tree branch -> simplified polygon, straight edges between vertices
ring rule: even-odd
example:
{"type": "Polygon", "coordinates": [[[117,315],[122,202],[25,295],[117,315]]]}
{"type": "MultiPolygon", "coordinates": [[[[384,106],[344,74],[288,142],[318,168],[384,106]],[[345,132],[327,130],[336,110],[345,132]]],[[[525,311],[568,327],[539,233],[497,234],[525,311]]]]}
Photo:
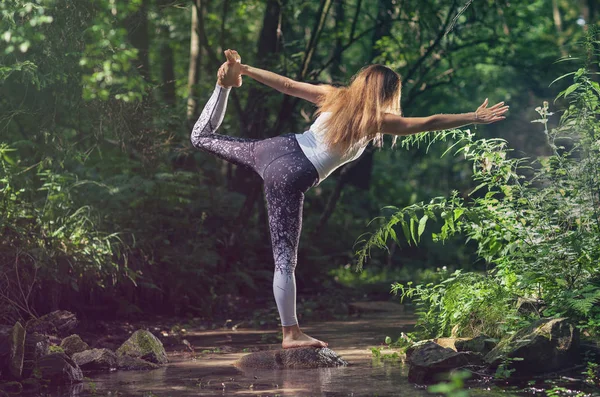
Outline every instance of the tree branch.
{"type": "Polygon", "coordinates": [[[446,19],[442,27],[438,32],[437,36],[434,41],[427,49],[423,55],[415,62],[411,68],[404,77],[404,81],[409,81],[413,76],[421,65],[429,56],[433,51],[439,44],[444,36],[449,24],[451,20],[451,16],[456,5],[456,0],[454,0],[452,5],[446,17],[446,19]]]}

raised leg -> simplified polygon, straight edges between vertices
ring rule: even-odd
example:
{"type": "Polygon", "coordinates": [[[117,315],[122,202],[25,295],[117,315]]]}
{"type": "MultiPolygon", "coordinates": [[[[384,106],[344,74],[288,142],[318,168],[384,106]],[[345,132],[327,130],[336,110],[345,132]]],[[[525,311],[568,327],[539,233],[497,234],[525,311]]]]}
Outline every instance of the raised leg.
{"type": "Polygon", "coordinates": [[[194,126],[191,135],[191,143],[197,148],[210,153],[234,164],[250,168],[255,170],[254,149],[254,145],[257,140],[253,139],[234,137],[214,133],[222,123],[226,109],[228,97],[231,88],[226,88],[217,84],[211,96],[194,126]]]}

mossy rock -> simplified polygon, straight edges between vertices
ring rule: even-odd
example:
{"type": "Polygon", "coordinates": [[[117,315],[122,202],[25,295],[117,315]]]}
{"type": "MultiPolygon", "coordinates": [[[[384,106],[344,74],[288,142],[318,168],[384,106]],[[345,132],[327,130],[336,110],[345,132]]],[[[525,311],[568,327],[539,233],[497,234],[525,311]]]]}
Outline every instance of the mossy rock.
{"type": "Polygon", "coordinates": [[[81,336],[74,334],[67,337],[62,340],[60,346],[66,354],[72,357],[74,353],[84,352],[82,351],[90,350],[90,346],[79,337],[81,336]]]}
{"type": "Polygon", "coordinates": [[[505,361],[510,361],[509,367],[516,370],[516,375],[521,376],[550,372],[569,367],[579,362],[579,330],[566,318],[540,320],[517,332],[510,337],[500,341],[497,346],[486,355],[485,360],[493,367],[497,367],[505,361]],[[523,360],[511,361],[516,357],[523,360]]]}
{"type": "Polygon", "coordinates": [[[132,357],[140,358],[147,361],[158,364],[166,364],[168,361],[166,352],[161,341],[150,332],[146,330],[137,330],[132,335],[132,336],[119,347],[116,352],[117,356],[122,356],[126,355],[132,357]]]}
{"type": "Polygon", "coordinates": [[[456,351],[462,352],[463,351],[468,351],[480,353],[484,355],[488,354],[492,350],[496,347],[498,343],[498,339],[491,338],[485,335],[479,335],[473,338],[469,338],[459,339],[455,341],[455,345],[456,351]]]}
{"type": "Polygon", "coordinates": [[[25,341],[26,333],[25,329],[20,322],[16,322],[10,334],[10,346],[9,369],[10,374],[15,378],[20,379],[22,375],[25,349],[25,341]]]}

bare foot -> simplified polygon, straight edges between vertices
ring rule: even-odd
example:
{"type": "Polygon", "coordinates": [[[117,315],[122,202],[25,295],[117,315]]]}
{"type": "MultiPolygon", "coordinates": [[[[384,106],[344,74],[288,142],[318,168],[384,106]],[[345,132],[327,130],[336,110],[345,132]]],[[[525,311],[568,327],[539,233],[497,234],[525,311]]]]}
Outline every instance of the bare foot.
{"type": "Polygon", "coordinates": [[[227,50],[224,52],[228,60],[219,68],[218,75],[218,82],[220,86],[227,87],[239,87],[242,85],[241,68],[241,58],[237,52],[233,50],[227,50]]]}
{"type": "Polygon", "coordinates": [[[288,334],[283,340],[282,345],[283,350],[284,349],[300,347],[307,347],[311,346],[316,347],[326,347],[329,345],[324,342],[311,337],[301,332],[299,333],[301,334],[293,336],[288,334]]]}

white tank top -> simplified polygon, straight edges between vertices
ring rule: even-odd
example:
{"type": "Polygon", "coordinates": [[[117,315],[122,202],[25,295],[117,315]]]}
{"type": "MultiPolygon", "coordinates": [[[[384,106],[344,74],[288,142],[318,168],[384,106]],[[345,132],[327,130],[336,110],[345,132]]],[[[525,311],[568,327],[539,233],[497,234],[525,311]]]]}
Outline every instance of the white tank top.
{"type": "Polygon", "coordinates": [[[335,151],[330,150],[324,140],[324,137],[327,132],[323,122],[331,116],[331,112],[324,112],[314,122],[307,131],[302,134],[294,134],[303,152],[309,160],[315,167],[319,175],[319,184],[328,176],[339,167],[358,158],[365,150],[368,140],[365,139],[347,150],[345,153],[341,154],[335,151]]]}

